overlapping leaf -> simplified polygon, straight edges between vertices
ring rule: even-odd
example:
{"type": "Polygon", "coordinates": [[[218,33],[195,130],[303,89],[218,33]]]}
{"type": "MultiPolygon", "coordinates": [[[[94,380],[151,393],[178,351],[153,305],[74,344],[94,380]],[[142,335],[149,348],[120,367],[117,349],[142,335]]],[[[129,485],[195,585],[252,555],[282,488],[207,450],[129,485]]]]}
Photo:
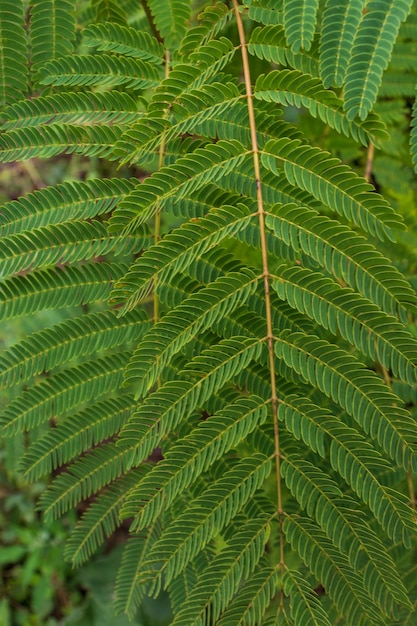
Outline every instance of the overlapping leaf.
{"type": "Polygon", "coordinates": [[[353,46],[366,0],[327,0],[326,7],[323,16],[323,22],[320,49],[320,73],[325,87],[334,86],[339,87],[343,85],[353,46]]]}
{"type": "Polygon", "coordinates": [[[355,37],[349,64],[346,72],[345,89],[345,108],[347,112],[348,119],[353,119],[357,116],[364,120],[376,101],[383,74],[387,67],[391,56],[394,43],[399,31],[400,26],[409,13],[413,4],[413,0],[372,0],[366,4],[366,11],[363,16],[355,37]]]}
{"type": "Polygon", "coordinates": [[[309,192],[332,210],[352,221],[365,231],[383,240],[387,238],[393,240],[392,228],[404,229],[402,219],[382,196],[376,194],[372,186],[335,158],[331,158],[329,154],[318,148],[307,146],[296,140],[280,139],[281,140],[268,142],[263,149],[262,161],[265,166],[278,175],[282,172],[290,183],[309,192]]]}
{"type": "Polygon", "coordinates": [[[28,53],[27,36],[25,31],[24,16],[24,3],[20,0],[3,0],[1,5],[0,26],[0,43],[1,51],[0,76],[0,108],[21,99],[26,93],[28,85],[28,76],[27,57],[28,53]]]}

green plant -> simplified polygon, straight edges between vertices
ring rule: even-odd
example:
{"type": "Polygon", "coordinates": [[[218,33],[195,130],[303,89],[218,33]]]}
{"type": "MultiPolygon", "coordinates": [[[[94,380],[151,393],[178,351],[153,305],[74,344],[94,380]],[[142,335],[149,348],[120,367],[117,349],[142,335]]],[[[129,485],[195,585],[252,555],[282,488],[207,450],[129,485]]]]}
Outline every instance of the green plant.
{"type": "Polygon", "coordinates": [[[133,617],[144,597],[168,589],[176,626],[282,624],[301,626],[411,624],[416,616],[413,547],[415,528],[413,476],[417,473],[415,407],[417,378],[416,295],[407,277],[413,280],[415,257],[401,214],[415,224],[416,187],[411,165],[417,162],[416,124],[411,132],[411,151],[406,146],[412,102],[406,79],[414,86],[417,9],[412,0],[346,1],[252,0],[198,4],[185,0],[144,0],[140,11],[135,2],[80,2],[77,9],[64,0],[32,0],[26,20],[26,2],[1,0],[0,11],[2,129],[0,155],[2,163],[73,153],[118,164],[120,177],[67,181],[4,204],[0,217],[2,275],[0,313],[2,320],[79,306],[79,315],[34,333],[2,354],[1,385],[24,389],[3,409],[2,434],[29,446],[18,468],[31,481],[62,468],[39,500],[46,520],[52,520],[86,500],[91,502],[69,538],[65,555],[75,566],[87,560],[123,520],[131,519],[131,533],[117,578],[115,607],[133,617]],[[406,188],[389,181],[394,167],[408,182],[406,188]],[[370,185],[371,176],[391,203],[370,185]]]}

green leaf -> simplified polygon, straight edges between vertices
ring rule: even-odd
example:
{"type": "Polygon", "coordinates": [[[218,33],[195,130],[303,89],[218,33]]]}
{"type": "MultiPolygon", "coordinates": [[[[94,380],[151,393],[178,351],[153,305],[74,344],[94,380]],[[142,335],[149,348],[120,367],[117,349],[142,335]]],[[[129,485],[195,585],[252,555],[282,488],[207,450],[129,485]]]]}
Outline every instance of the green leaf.
{"type": "Polygon", "coordinates": [[[395,376],[412,384],[417,380],[417,344],[411,333],[405,331],[395,318],[384,314],[374,305],[351,290],[341,287],[338,283],[316,271],[298,267],[283,269],[272,285],[280,297],[286,300],[301,313],[306,314],[334,334],[339,334],[364,354],[381,363],[386,369],[391,370],[395,376]]]}
{"type": "Polygon", "coordinates": [[[54,123],[59,124],[87,125],[98,124],[124,124],[137,121],[143,115],[138,110],[138,104],[129,94],[113,91],[103,93],[87,92],[83,93],[67,92],[51,96],[39,97],[35,99],[22,101],[6,108],[3,114],[4,121],[2,125],[3,129],[8,130],[54,123]]]}
{"type": "Polygon", "coordinates": [[[35,332],[26,339],[14,345],[0,357],[0,383],[5,388],[19,382],[24,382],[44,371],[49,371],[77,358],[128,344],[140,339],[150,325],[149,321],[143,311],[134,311],[121,318],[111,311],[100,313],[93,313],[54,325],[45,330],[35,332]]]}
{"type": "Polygon", "coordinates": [[[259,453],[242,460],[234,467],[228,471],[190,504],[186,511],[178,516],[155,544],[149,554],[148,562],[151,567],[155,563],[163,562],[159,575],[164,574],[165,584],[169,584],[170,580],[178,575],[186,566],[211,539],[216,534],[234,518],[270,474],[272,467],[270,459],[259,453]]]}
{"type": "Polygon", "coordinates": [[[0,261],[2,265],[2,277],[6,278],[23,271],[51,266],[58,262],[65,263],[72,263],[98,257],[112,251],[118,254],[127,254],[127,252],[137,252],[147,245],[147,239],[140,236],[121,240],[118,236],[109,236],[105,225],[98,221],[87,222],[87,221],[74,221],[61,224],[56,224],[31,230],[30,236],[25,232],[1,239],[0,248],[0,261]]]}
{"type": "Polygon", "coordinates": [[[166,454],[163,461],[157,464],[138,486],[129,494],[128,503],[129,510],[136,510],[135,527],[141,529],[149,525],[186,489],[204,472],[231,449],[236,447],[246,436],[267,419],[267,401],[255,396],[249,396],[238,400],[226,406],[197,427],[188,436],[172,446],[166,454]]]}
{"type": "Polygon", "coordinates": [[[98,359],[65,370],[43,380],[37,385],[30,388],[8,405],[1,418],[0,423],[4,435],[9,436],[47,421],[51,415],[58,416],[63,415],[96,397],[116,390],[120,387],[123,370],[129,357],[129,353],[117,353],[104,359],[98,359]]]}
{"type": "Polygon", "coordinates": [[[248,521],[231,537],[226,546],[212,561],[208,567],[204,570],[186,601],[181,607],[173,622],[173,626],[202,626],[206,623],[205,618],[206,614],[209,610],[213,620],[217,620],[239,589],[241,583],[251,577],[256,566],[262,557],[270,532],[270,517],[263,516],[248,521]]]}
{"type": "Polygon", "coordinates": [[[140,31],[132,27],[123,26],[116,23],[109,22],[105,23],[92,25],[83,30],[83,39],[86,45],[97,48],[98,51],[113,52],[127,56],[138,58],[158,64],[162,64],[164,52],[163,47],[156,38],[144,31],[140,31]]]}
{"type": "Polygon", "coordinates": [[[27,37],[25,29],[23,0],[2,0],[0,7],[0,47],[1,51],[0,74],[0,107],[3,107],[20,99],[26,94],[28,85],[28,77],[27,56],[28,52],[27,37]]]}
{"type": "Polygon", "coordinates": [[[136,403],[132,395],[126,393],[119,397],[106,399],[89,405],[87,409],[81,411],[59,422],[55,429],[47,431],[45,435],[35,440],[21,461],[21,467],[26,477],[32,481],[40,478],[63,464],[67,464],[83,453],[88,452],[90,448],[98,445],[116,434],[133,414],[136,408],[136,403]]]}
{"type": "Polygon", "coordinates": [[[105,301],[108,297],[113,285],[113,281],[122,275],[128,268],[122,265],[91,262],[78,266],[35,271],[4,280],[0,286],[0,319],[4,320],[27,316],[43,310],[59,309],[96,302],[105,301]]]}
{"type": "Polygon", "coordinates": [[[199,291],[183,301],[181,305],[170,311],[160,322],[156,323],[143,339],[139,347],[133,354],[125,373],[125,382],[134,386],[137,397],[145,396],[161,375],[165,367],[172,359],[173,355],[183,349],[186,344],[191,341],[197,333],[201,333],[238,307],[242,305],[256,288],[257,278],[249,272],[245,274],[231,273],[219,278],[207,287],[199,291]]]}
{"type": "Polygon", "coordinates": [[[385,452],[398,464],[407,469],[411,463],[413,471],[417,471],[417,456],[414,450],[410,436],[413,430],[413,421],[409,413],[401,407],[401,401],[389,390],[375,373],[367,369],[344,350],[316,337],[305,336],[300,333],[289,334],[282,332],[275,346],[275,352],[278,358],[282,359],[304,379],[330,397],[349,413],[371,437],[376,439],[385,452]]]}
{"type": "Polygon", "coordinates": [[[315,77],[319,76],[318,48],[317,42],[313,42],[313,44],[309,50],[301,50],[296,53],[288,46],[284,29],[281,25],[272,25],[268,26],[255,28],[251,34],[248,44],[248,52],[260,58],[283,66],[292,68],[311,75],[315,77]]]}
{"type": "Polygon", "coordinates": [[[254,94],[256,98],[270,102],[278,102],[285,105],[307,108],[313,117],[318,117],[332,128],[347,136],[351,136],[365,145],[377,137],[384,139],[388,136],[380,119],[374,113],[364,123],[358,120],[348,121],[343,111],[343,101],[330,90],[326,90],[319,79],[311,77],[296,70],[274,70],[265,75],[259,76],[255,85],[254,94]]]}
{"type": "Polygon", "coordinates": [[[223,239],[244,228],[252,219],[253,215],[244,204],[237,207],[223,207],[211,210],[205,218],[187,223],[170,234],[149,249],[134,263],[125,277],[117,282],[111,298],[111,303],[123,303],[123,312],[132,308],[150,292],[155,282],[162,283],[169,282],[176,273],[185,271],[198,257],[215,246],[223,239]]]}
{"type": "Polygon", "coordinates": [[[365,0],[327,0],[323,18],[323,23],[320,47],[320,75],[326,88],[332,86],[339,87],[343,85],[353,46],[365,4],[365,0]]]}
{"type": "Polygon", "coordinates": [[[58,58],[73,54],[75,38],[75,25],[74,4],[68,0],[33,0],[31,3],[30,26],[29,32],[31,45],[31,59],[35,73],[46,63],[58,58]]]}
{"type": "Polygon", "coordinates": [[[136,179],[97,178],[86,181],[71,181],[38,190],[2,205],[0,216],[0,234],[2,238],[25,231],[71,220],[85,220],[110,212],[125,195],[135,187],[136,179]]]}
{"type": "Polygon", "coordinates": [[[161,168],[158,172],[149,177],[130,194],[114,213],[110,223],[111,228],[115,230],[123,230],[126,234],[137,228],[163,208],[165,201],[175,195],[176,199],[181,199],[189,193],[196,191],[216,177],[225,175],[243,161],[246,151],[243,145],[236,141],[219,141],[217,144],[199,148],[189,155],[179,158],[175,164],[161,168]]]}
{"type": "Polygon", "coordinates": [[[213,346],[189,362],[183,371],[179,372],[178,379],[168,381],[146,399],[120,433],[119,445],[135,446],[136,449],[131,461],[135,466],[148,457],[154,448],[158,446],[164,435],[170,432],[191,415],[195,408],[248,366],[251,361],[260,357],[264,345],[257,339],[250,339],[235,337],[213,346]]]}
{"type": "Polygon", "coordinates": [[[119,519],[119,511],[129,489],[134,486],[143,471],[135,470],[113,483],[102,493],[97,498],[82,517],[73,531],[65,549],[65,557],[75,565],[79,565],[85,562],[114,531],[118,527],[119,519]]]}
{"type": "Polygon", "coordinates": [[[410,147],[412,160],[414,167],[414,169],[417,173],[417,100],[415,100],[413,107],[412,116],[413,116],[411,125],[412,127],[410,138],[410,147]]]}
{"type": "Polygon", "coordinates": [[[328,272],[349,285],[389,314],[400,317],[402,323],[408,320],[408,311],[415,311],[417,303],[416,294],[398,270],[366,240],[347,227],[325,216],[321,216],[315,211],[289,205],[273,207],[272,212],[266,216],[266,223],[275,235],[294,248],[297,253],[304,252],[317,262],[328,272]]]}
{"type": "Polygon", "coordinates": [[[320,580],[341,613],[346,616],[349,624],[354,625],[375,624],[381,626],[381,613],[366,593],[363,592],[361,576],[350,567],[346,558],[335,549],[319,528],[305,517],[297,516],[288,516],[284,525],[284,531],[289,542],[311,569],[318,580],[320,580]]]}
{"type": "Polygon", "coordinates": [[[302,49],[309,50],[314,36],[317,16],[317,12],[319,3],[318,0],[283,0],[283,23],[288,43],[296,54],[302,49]]]}
{"type": "Polygon", "coordinates": [[[382,75],[389,63],[395,40],[398,34],[401,24],[407,17],[413,5],[413,0],[372,0],[366,4],[366,11],[363,16],[355,37],[349,64],[346,72],[345,87],[345,107],[349,121],[357,116],[364,120],[375,103],[382,80],[382,75]]]}
{"type": "Polygon", "coordinates": [[[262,161],[265,166],[277,175],[283,173],[290,183],[308,191],[332,210],[361,227],[365,231],[382,240],[386,239],[394,240],[391,228],[404,229],[402,218],[394,211],[387,201],[375,192],[370,184],[356,174],[349,168],[323,150],[306,145],[297,140],[289,140],[284,138],[277,141],[270,141],[265,145],[262,155],[262,161]]]}
{"type": "Polygon", "coordinates": [[[55,61],[50,61],[44,64],[40,73],[41,84],[46,85],[69,86],[93,86],[98,84],[103,86],[112,87],[120,85],[133,89],[141,89],[156,86],[159,76],[159,71],[150,63],[144,60],[106,54],[99,55],[73,55],[61,58],[55,61]]]}
{"type": "Polygon", "coordinates": [[[189,0],[149,0],[149,7],[154,19],[156,27],[164,41],[167,48],[174,49],[178,48],[181,41],[187,30],[187,24],[191,16],[190,5],[189,0]]]}
{"type": "Polygon", "coordinates": [[[326,613],[322,606],[316,593],[308,584],[298,571],[294,571],[287,569],[284,574],[283,583],[284,594],[291,596],[291,614],[294,620],[295,626],[331,626],[326,613]]]}

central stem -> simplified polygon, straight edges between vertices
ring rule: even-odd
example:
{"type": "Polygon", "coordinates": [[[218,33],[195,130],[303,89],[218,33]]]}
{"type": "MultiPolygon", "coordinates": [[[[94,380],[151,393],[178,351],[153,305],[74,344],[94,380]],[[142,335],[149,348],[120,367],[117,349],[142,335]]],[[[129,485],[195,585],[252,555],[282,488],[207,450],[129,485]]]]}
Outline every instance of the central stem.
{"type": "MultiPolygon", "coordinates": [[[[153,313],[154,323],[159,322],[159,300],[157,292],[157,278],[155,277],[153,297],[153,313]]],[[[160,207],[159,206],[155,214],[154,227],[154,243],[156,244],[160,241],[161,219],[160,207]]],[[[158,162],[158,170],[161,170],[164,164],[165,151],[166,145],[165,136],[164,136],[159,147],[158,162]]],[[[165,78],[169,78],[170,66],[170,55],[169,50],[165,49],[165,78]]]]}
{"type": "Polygon", "coordinates": [[[273,326],[272,321],[272,310],[270,294],[270,277],[266,237],[265,216],[262,189],[259,152],[257,136],[249,62],[244,29],[237,0],[233,0],[233,4],[238,28],[247,101],[252,151],[256,184],[257,210],[259,225],[262,260],[267,332],[266,338],[268,347],[271,390],[271,398],[274,428],[276,477],[277,485],[277,512],[279,520],[280,534],[280,559],[281,573],[283,574],[285,562],[284,558],[283,509],[280,467],[281,463],[280,454],[280,442],[278,420],[278,399],[276,385],[276,381],[273,326]]]}

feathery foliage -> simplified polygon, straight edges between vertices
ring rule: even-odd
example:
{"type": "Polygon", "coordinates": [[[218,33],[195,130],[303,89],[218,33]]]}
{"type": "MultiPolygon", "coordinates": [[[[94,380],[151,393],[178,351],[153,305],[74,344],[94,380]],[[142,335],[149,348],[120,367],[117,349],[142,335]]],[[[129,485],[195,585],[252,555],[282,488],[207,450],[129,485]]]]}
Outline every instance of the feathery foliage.
{"type": "Polygon", "coordinates": [[[390,626],[415,623],[413,543],[416,535],[414,479],[417,474],[417,364],[415,235],[405,225],[416,226],[417,121],[415,55],[417,43],[417,5],[413,1],[255,0],[203,3],[198,11],[190,0],[144,0],[131,16],[128,3],[90,0],[82,11],[66,0],[0,1],[0,161],[5,164],[32,159],[91,158],[96,174],[87,180],[70,179],[4,202],[0,211],[0,320],[33,317],[35,329],[0,355],[0,383],[8,394],[0,416],[1,435],[21,441],[25,451],[15,470],[25,480],[50,479],[38,505],[50,521],[83,503],[83,512],[68,540],[65,557],[76,566],[93,556],[122,523],[131,527],[116,582],[115,608],[133,619],[144,598],[168,590],[175,626],[331,626],[390,626]],[[44,311],[60,311],[60,321],[51,324],[44,311]]]}
{"type": "Polygon", "coordinates": [[[24,8],[22,0],[2,0],[1,6],[0,29],[0,47],[1,51],[0,74],[0,105],[2,108],[7,104],[13,103],[25,96],[28,85],[28,68],[27,61],[28,49],[27,36],[24,26],[24,8]]]}

